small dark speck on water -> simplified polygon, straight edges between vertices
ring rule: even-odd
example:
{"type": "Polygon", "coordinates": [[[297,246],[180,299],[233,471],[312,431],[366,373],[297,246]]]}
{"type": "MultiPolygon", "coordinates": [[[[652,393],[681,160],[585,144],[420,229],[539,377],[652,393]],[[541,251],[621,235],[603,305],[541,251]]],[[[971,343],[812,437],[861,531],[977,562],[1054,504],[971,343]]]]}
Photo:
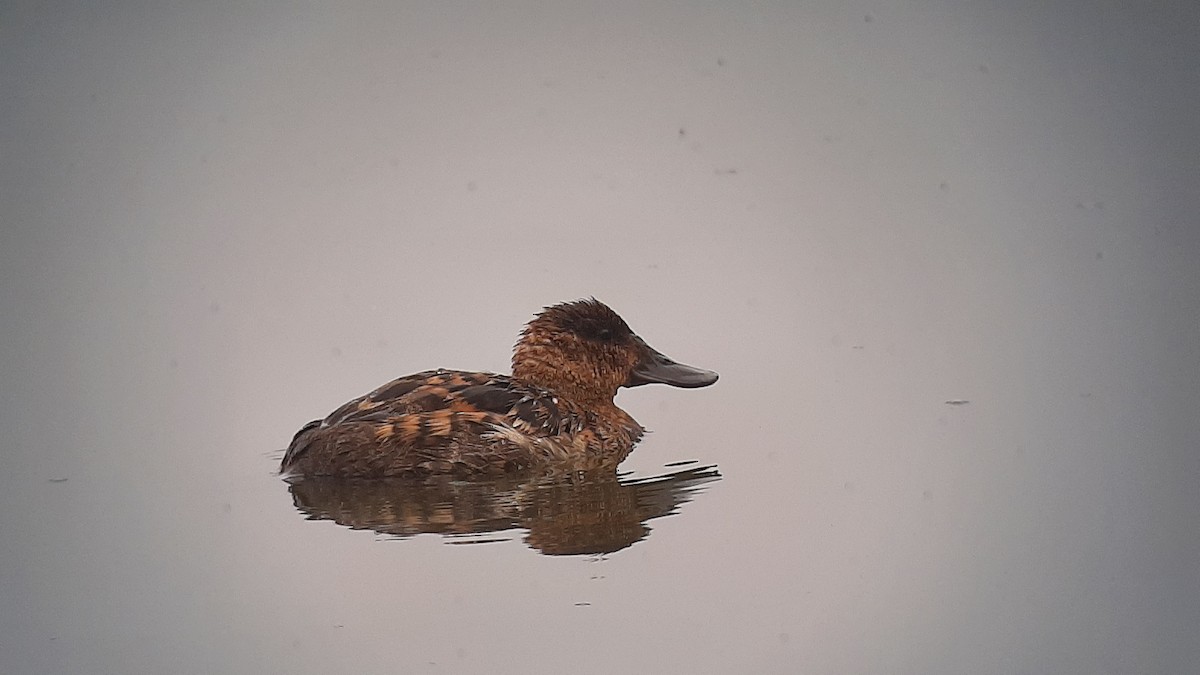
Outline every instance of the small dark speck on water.
{"type": "Polygon", "coordinates": [[[578,602],[574,603],[574,606],[589,606],[592,604],[589,602],[578,602]]]}
{"type": "Polygon", "coordinates": [[[60,477],[62,478],[52,478],[48,479],[48,482],[55,483],[63,483],[68,481],[68,478],[64,477],[60,477]]]}
{"type": "Polygon", "coordinates": [[[1097,252],[1095,255],[1095,259],[1098,260],[1102,260],[1104,256],[1102,252],[1097,252]]]}
{"type": "Polygon", "coordinates": [[[944,191],[948,191],[949,190],[949,186],[947,182],[943,181],[939,185],[940,190],[944,191]]]}
{"type": "Polygon", "coordinates": [[[864,16],[864,22],[869,23],[873,22],[873,17],[871,14],[867,14],[865,15],[864,16]]]}
{"type": "Polygon", "coordinates": [[[865,345],[852,345],[851,349],[857,350],[861,350],[865,349],[865,345]]]}
{"type": "Polygon", "coordinates": [[[678,139],[682,139],[686,137],[687,133],[685,128],[681,127],[678,131],[678,139]]]}
{"type": "Polygon", "coordinates": [[[953,399],[945,401],[945,404],[950,405],[958,406],[965,405],[970,403],[970,401],[965,399],[953,399]]]}
{"type": "Polygon", "coordinates": [[[736,175],[739,171],[735,168],[729,168],[727,169],[715,169],[714,172],[717,175],[736,175]]]}
{"type": "Polygon", "coordinates": [[[723,67],[726,63],[725,59],[722,57],[718,57],[716,62],[718,67],[723,67]]]}

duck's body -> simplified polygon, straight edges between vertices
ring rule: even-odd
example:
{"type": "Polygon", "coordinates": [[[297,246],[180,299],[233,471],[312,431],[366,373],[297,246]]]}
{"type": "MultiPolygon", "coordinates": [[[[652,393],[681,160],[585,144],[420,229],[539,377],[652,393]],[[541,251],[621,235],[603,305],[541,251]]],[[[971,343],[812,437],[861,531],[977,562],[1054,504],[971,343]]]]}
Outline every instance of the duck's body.
{"type": "Polygon", "coordinates": [[[607,411],[588,410],[547,390],[492,373],[435,370],[402,377],[344,405],[323,420],[310,423],[296,436],[284,460],[284,469],[310,475],[374,476],[507,473],[541,465],[561,465],[567,468],[587,469],[620,463],[643,433],[642,427],[614,405],[607,411]]]}
{"type": "Polygon", "coordinates": [[[716,373],[673,362],[644,343],[613,310],[593,299],[548,307],[525,328],[513,352],[513,375],[445,370],[426,371],[399,378],[338,408],[323,420],[311,422],[297,433],[284,457],[281,470],[290,474],[353,477],[426,476],[436,474],[498,474],[532,469],[587,470],[615,467],[628,455],[645,430],[612,401],[619,387],[658,382],[684,387],[704,387],[716,381],[716,373]]]}

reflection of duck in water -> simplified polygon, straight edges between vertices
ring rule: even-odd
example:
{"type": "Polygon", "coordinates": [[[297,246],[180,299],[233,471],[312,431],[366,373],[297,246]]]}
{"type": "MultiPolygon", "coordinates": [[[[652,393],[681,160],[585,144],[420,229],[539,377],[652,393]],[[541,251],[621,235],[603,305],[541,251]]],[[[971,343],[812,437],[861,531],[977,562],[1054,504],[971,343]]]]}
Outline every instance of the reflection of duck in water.
{"type": "MultiPolygon", "coordinates": [[[[418,481],[403,479],[352,481],[324,478],[305,479],[289,485],[296,507],[312,519],[333,521],[354,529],[369,529],[384,534],[403,537],[427,532],[458,536],[502,531],[520,527],[527,529],[526,544],[548,555],[598,554],[618,551],[646,537],[650,528],[644,523],[650,519],[672,514],[705,484],[720,478],[714,467],[695,467],[656,477],[619,481],[615,474],[584,479],[571,475],[530,479],[504,476],[474,481],[457,481],[446,475],[418,481]]],[[[471,543],[496,540],[471,538],[458,541],[471,543]]]]}
{"type": "Polygon", "coordinates": [[[715,383],[718,373],[674,362],[648,345],[612,310],[593,298],[548,307],[526,326],[515,348],[511,376],[447,370],[427,371],[397,379],[337,409],[323,420],[311,422],[296,434],[282,461],[282,472],[307,476],[369,477],[502,474],[531,470],[574,470],[613,469],[626,457],[643,434],[643,428],[612,401],[619,388],[658,382],[691,389],[715,383]]]}

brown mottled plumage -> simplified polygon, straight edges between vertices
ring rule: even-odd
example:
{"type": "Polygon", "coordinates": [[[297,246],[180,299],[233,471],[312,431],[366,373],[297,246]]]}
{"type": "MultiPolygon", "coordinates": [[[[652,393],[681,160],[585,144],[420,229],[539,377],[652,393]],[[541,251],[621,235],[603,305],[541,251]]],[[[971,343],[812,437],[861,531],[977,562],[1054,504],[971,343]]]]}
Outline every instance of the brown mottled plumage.
{"type": "Polygon", "coordinates": [[[296,434],[282,461],[283,473],[312,476],[366,477],[499,474],[538,468],[557,470],[586,470],[611,468],[622,462],[643,434],[643,428],[612,401],[618,388],[657,382],[690,388],[711,385],[718,374],[675,362],[648,346],[616,313],[595,298],[556,305],[545,309],[526,326],[513,352],[513,375],[443,370],[426,371],[396,379],[340,407],[323,420],[311,421],[296,434]]]}

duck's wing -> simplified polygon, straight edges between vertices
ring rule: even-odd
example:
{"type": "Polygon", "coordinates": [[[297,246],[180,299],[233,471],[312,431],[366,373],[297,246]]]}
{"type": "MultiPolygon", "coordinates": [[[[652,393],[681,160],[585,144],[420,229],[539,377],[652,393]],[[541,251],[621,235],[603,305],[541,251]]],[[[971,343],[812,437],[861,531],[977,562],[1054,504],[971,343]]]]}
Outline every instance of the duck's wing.
{"type": "Polygon", "coordinates": [[[436,410],[447,400],[463,390],[472,386],[483,385],[500,376],[490,373],[441,370],[429,370],[397,378],[356,399],[351,400],[329,414],[323,421],[323,426],[333,426],[344,422],[363,418],[377,412],[388,412],[397,413],[436,410]]]}
{"type": "Polygon", "coordinates": [[[516,382],[509,377],[495,374],[458,371],[426,371],[390,382],[363,397],[347,403],[328,417],[325,425],[356,422],[400,423],[411,417],[433,420],[444,419],[452,416],[507,425],[521,432],[540,436],[557,434],[578,429],[583,423],[583,414],[571,405],[547,391],[516,382]]]}
{"type": "MultiPolygon", "coordinates": [[[[419,373],[396,379],[338,408],[324,420],[311,422],[296,435],[284,456],[282,468],[285,472],[315,451],[317,457],[344,452],[345,448],[355,444],[402,449],[412,468],[437,473],[450,473],[457,464],[482,473],[490,467],[522,466],[531,451],[542,452],[538,439],[578,431],[589,423],[589,413],[547,391],[513,381],[510,377],[488,373],[438,370],[419,373]],[[493,432],[509,443],[484,442],[493,432]]],[[[351,467],[336,474],[386,475],[386,467],[373,466],[370,462],[383,461],[389,454],[364,453],[360,472],[351,467]]]]}

